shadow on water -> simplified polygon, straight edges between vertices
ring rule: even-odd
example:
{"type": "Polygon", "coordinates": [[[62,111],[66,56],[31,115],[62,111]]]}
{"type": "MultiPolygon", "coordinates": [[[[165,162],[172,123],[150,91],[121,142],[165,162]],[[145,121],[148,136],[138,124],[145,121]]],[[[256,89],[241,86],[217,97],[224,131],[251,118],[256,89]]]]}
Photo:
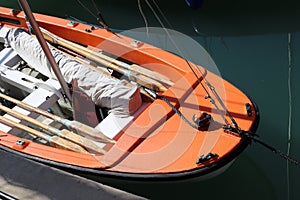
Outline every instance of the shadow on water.
{"type": "Polygon", "coordinates": [[[268,179],[260,169],[256,167],[256,164],[246,156],[242,155],[227,171],[217,177],[202,181],[189,180],[184,182],[178,181],[163,183],[159,182],[151,183],[127,183],[113,182],[109,181],[104,183],[120,189],[152,199],[224,199],[229,199],[234,200],[243,199],[247,200],[253,199],[257,199],[258,193],[260,198],[261,199],[270,200],[277,199],[268,179]]]}

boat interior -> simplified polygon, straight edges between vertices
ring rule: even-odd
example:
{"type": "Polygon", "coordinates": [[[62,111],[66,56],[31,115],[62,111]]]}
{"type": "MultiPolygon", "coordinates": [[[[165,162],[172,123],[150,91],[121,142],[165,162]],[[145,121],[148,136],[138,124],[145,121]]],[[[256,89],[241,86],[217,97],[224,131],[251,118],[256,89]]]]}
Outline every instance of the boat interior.
{"type": "MultiPolygon", "coordinates": [[[[67,101],[62,93],[62,87],[58,80],[49,77],[37,70],[37,66],[28,63],[31,59],[23,58],[32,54],[31,50],[27,50],[24,57],[22,50],[17,52],[16,48],[6,44],[7,35],[10,28],[27,28],[26,21],[23,14],[3,8],[0,27],[0,86],[1,118],[0,131],[5,136],[5,140],[0,140],[3,145],[29,156],[33,159],[41,159],[45,162],[52,161],[85,168],[96,168],[106,172],[121,172],[122,176],[143,174],[142,177],[153,177],[158,173],[160,177],[166,177],[166,173],[176,176],[186,176],[186,171],[190,174],[211,172],[212,167],[220,168],[228,164],[248,146],[249,140],[239,135],[239,128],[247,131],[257,129],[258,113],[254,104],[244,93],[221,77],[196,64],[176,55],[141,41],[88,25],[63,19],[35,14],[46,40],[63,55],[67,54],[73,60],[84,65],[88,68],[108,76],[113,80],[129,83],[131,88],[135,88],[141,98],[131,98],[137,100],[131,102],[128,107],[134,111],[127,116],[118,117],[105,106],[96,106],[92,99],[76,88],[76,84],[69,85],[72,96],[72,104],[67,101]],[[53,140],[58,140],[57,133],[64,134],[66,129],[80,134],[85,139],[76,139],[84,148],[75,147],[73,143],[70,151],[49,146],[57,147],[57,143],[53,145],[53,140]],[[67,127],[72,122],[78,122],[91,128],[86,133],[97,131],[98,137],[78,133],[78,128],[67,127]],[[45,111],[50,114],[41,114],[34,109],[24,108],[23,104],[45,111]],[[147,71],[146,76],[140,71],[132,73],[138,66],[147,71]],[[27,127],[22,128],[18,125],[19,121],[27,127]],[[46,117],[53,114],[55,119],[46,117]],[[130,72],[126,67],[132,67],[130,72]],[[56,118],[63,119],[63,123],[56,118]],[[115,65],[120,66],[116,70],[115,65]]],[[[23,43],[27,45],[34,38],[29,35],[23,43]]],[[[88,79],[86,75],[82,75],[83,79],[88,79]]],[[[71,139],[77,138],[76,133],[71,139]]],[[[100,84],[94,82],[90,85],[100,84]]],[[[122,101],[118,105],[122,106],[122,101]]]]}
{"type": "MultiPolygon", "coordinates": [[[[5,27],[0,27],[0,80],[0,92],[6,95],[37,108],[39,108],[58,116],[71,120],[77,119],[76,120],[100,130],[106,133],[108,137],[113,138],[135,117],[146,108],[150,101],[149,97],[144,97],[144,101],[138,110],[133,115],[117,119],[113,114],[109,114],[107,108],[96,106],[86,95],[82,97],[82,93],[76,94],[77,90],[73,92],[73,101],[75,100],[78,106],[74,109],[69,102],[64,99],[60,91],[61,87],[58,81],[45,76],[27,64],[11,47],[7,47],[4,43],[5,31],[4,32],[5,27]],[[89,110],[89,119],[92,119],[87,121],[86,114],[89,110]]],[[[36,119],[41,122],[60,129],[65,128],[63,125],[43,116],[22,108],[6,99],[0,98],[0,104],[13,110],[36,119]]],[[[0,129],[5,132],[8,132],[22,138],[29,139],[36,142],[49,145],[49,143],[40,138],[16,128],[0,123],[0,129]]],[[[97,68],[101,70],[106,71],[116,78],[121,79],[125,77],[117,73],[112,73],[112,71],[107,69],[103,66],[98,65],[97,68]]],[[[1,110],[0,114],[21,123],[21,120],[13,117],[1,110]]],[[[99,143],[100,147],[104,145],[99,143]]],[[[38,127],[32,127],[38,129],[38,127]]]]}

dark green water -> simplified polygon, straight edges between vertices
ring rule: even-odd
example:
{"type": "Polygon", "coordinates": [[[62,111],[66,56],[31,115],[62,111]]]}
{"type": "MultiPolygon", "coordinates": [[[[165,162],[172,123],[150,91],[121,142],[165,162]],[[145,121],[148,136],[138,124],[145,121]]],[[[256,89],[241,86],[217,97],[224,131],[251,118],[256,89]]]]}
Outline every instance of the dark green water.
{"type": "MultiPolygon", "coordinates": [[[[300,5],[294,0],[283,1],[259,0],[248,1],[226,0],[207,0],[202,8],[193,11],[185,5],[184,0],[155,0],[174,29],[184,33],[196,40],[205,47],[216,63],[223,77],[237,86],[251,97],[259,106],[261,118],[257,133],[261,136],[261,139],[300,160],[300,129],[297,121],[300,117],[300,25],[300,5]]],[[[116,185],[124,189],[154,199],[222,199],[278,199],[282,200],[289,199],[296,200],[300,199],[300,168],[286,161],[273,153],[257,144],[253,143],[234,163],[226,172],[219,176],[209,180],[200,182],[181,182],[166,184],[152,184],[146,189],[137,185],[116,185]]],[[[136,1],[130,0],[95,0],[107,22],[112,28],[124,30],[145,26],[144,21],[138,9],[136,1]]],[[[33,11],[63,17],[72,16],[85,21],[96,23],[95,19],[74,0],[59,1],[55,0],[47,1],[29,0],[33,11]]],[[[159,24],[143,0],[142,6],[150,26],[159,26],[159,24]]],[[[16,0],[1,0],[0,5],[10,7],[19,8],[16,0]]],[[[90,0],[81,0],[95,12],[90,0]]]]}

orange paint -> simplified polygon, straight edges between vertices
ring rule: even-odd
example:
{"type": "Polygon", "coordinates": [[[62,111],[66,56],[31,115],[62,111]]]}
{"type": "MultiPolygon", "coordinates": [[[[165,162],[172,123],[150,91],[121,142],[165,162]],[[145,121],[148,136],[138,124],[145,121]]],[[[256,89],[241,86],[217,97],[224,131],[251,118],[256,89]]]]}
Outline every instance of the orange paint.
{"type": "MultiPolygon", "coordinates": [[[[8,133],[1,132],[0,145],[4,146],[29,155],[57,162],[88,168],[104,168],[109,171],[137,173],[172,173],[200,169],[214,162],[220,161],[241,145],[241,138],[224,132],[222,125],[224,121],[222,116],[216,109],[209,99],[205,99],[206,94],[184,59],[170,53],[147,44],[143,44],[139,49],[130,45],[133,39],[124,36],[116,37],[113,33],[98,28],[89,33],[84,30],[91,27],[80,23],[70,27],[68,20],[43,15],[34,14],[40,26],[59,36],[83,45],[92,49],[100,49],[117,56],[145,67],[151,70],[168,76],[175,84],[162,94],[185,116],[190,120],[195,115],[200,115],[202,111],[212,115],[214,120],[221,124],[213,123],[207,131],[196,130],[183,121],[164,101],[157,99],[152,103],[129,125],[116,136],[117,144],[106,146],[107,154],[94,156],[89,154],[82,154],[58,149],[28,141],[24,147],[20,148],[16,143],[19,138],[8,133]],[[208,163],[196,164],[200,156],[211,152],[218,154],[218,158],[208,163]]],[[[214,74],[200,67],[206,78],[216,89],[225,105],[239,125],[241,129],[248,131],[254,126],[256,116],[253,104],[247,96],[231,84],[214,74]],[[246,102],[250,104],[253,109],[253,116],[248,116],[245,107],[246,102]]],[[[0,7],[0,17],[15,20],[20,24],[16,25],[6,22],[1,22],[1,26],[26,28],[23,11],[16,15],[12,15],[10,9],[0,7]]],[[[216,101],[217,105],[228,121],[231,121],[220,104],[216,101]]],[[[209,90],[200,73],[196,71],[197,75],[201,78],[201,83],[209,90]]]]}

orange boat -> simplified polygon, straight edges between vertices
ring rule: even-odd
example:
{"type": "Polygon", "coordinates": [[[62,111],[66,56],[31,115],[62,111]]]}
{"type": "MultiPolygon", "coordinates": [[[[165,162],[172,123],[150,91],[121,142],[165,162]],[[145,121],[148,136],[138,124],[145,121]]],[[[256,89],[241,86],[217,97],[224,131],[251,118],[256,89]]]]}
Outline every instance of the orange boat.
{"type": "Polygon", "coordinates": [[[34,49],[22,50],[23,45],[35,44],[36,38],[32,36],[23,12],[0,7],[0,80],[0,105],[0,148],[33,160],[89,177],[108,177],[120,179],[161,180],[210,177],[225,170],[251,142],[249,135],[256,131],[259,119],[259,113],[255,104],[240,90],[225,80],[210,71],[183,58],[161,49],[111,31],[69,20],[38,14],[34,16],[45,38],[51,45],[51,50],[56,52],[56,62],[59,56],[69,59],[81,67],[76,70],[87,70],[80,74],[75,70],[66,75],[65,68],[58,63],[65,81],[69,84],[72,97],[68,102],[66,95],[62,94],[63,88],[57,79],[50,77],[52,72],[45,72],[45,69],[34,68],[35,63],[40,68],[39,58],[34,49]],[[101,89],[91,96],[89,88],[101,82],[87,78],[91,72],[93,78],[98,73],[104,76],[125,90],[128,98],[112,98],[119,89],[97,101],[101,89]],[[24,41],[21,36],[28,39],[24,41]],[[106,99],[109,103],[105,104],[106,99]]]}

